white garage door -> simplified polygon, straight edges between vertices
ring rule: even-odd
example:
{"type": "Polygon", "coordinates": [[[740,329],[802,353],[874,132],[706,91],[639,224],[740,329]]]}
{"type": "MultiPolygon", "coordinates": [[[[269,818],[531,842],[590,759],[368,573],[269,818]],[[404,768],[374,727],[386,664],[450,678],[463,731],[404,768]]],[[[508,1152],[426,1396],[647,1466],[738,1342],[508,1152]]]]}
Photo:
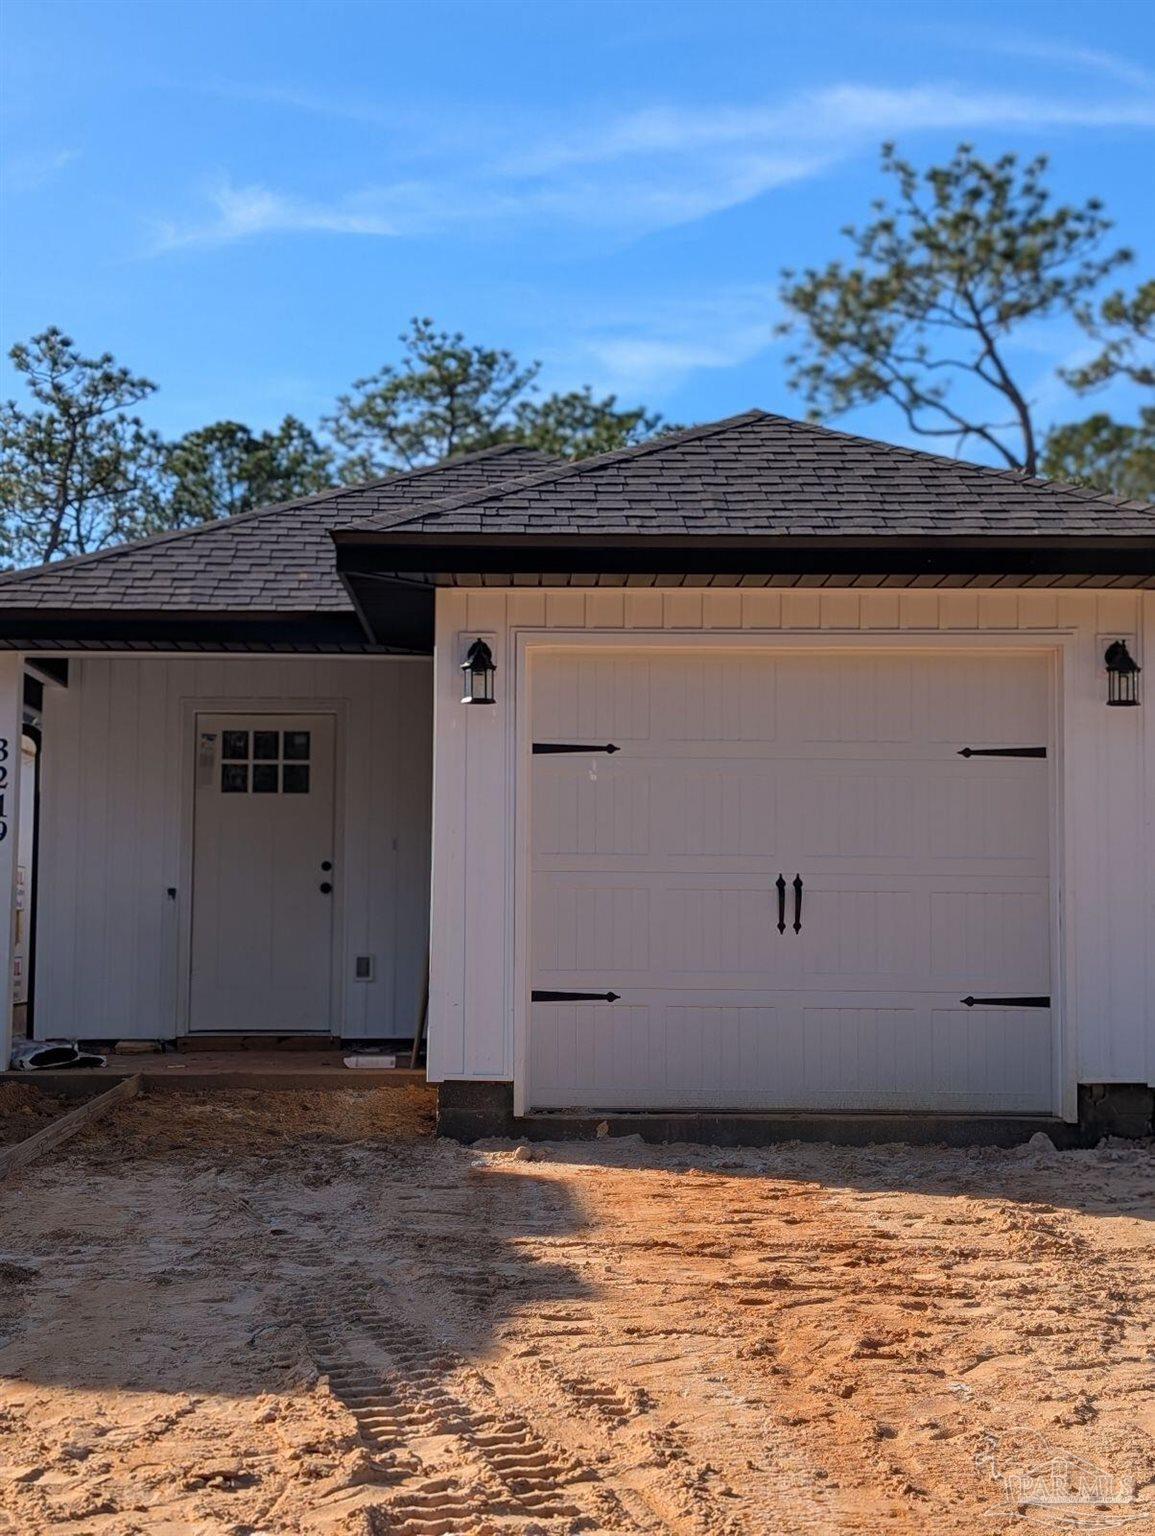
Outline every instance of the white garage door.
{"type": "Polygon", "coordinates": [[[1038,654],[708,652],[701,650],[548,652],[532,661],[532,1004],[527,1084],[530,1107],[1048,1111],[1053,1101],[1049,874],[1051,683],[1049,658],[1038,654]]]}

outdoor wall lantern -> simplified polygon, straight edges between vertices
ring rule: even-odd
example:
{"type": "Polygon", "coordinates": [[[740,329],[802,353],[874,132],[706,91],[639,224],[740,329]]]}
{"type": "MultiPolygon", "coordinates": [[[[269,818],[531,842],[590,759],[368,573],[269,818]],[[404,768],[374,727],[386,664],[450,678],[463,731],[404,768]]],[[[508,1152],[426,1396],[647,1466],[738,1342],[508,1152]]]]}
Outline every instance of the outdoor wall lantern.
{"type": "Polygon", "coordinates": [[[1107,702],[1109,706],[1137,706],[1140,702],[1138,692],[1138,674],[1142,670],[1129,653],[1125,639],[1112,642],[1107,648],[1103,658],[1108,678],[1108,695],[1107,702]]]}
{"type": "Polygon", "coordinates": [[[461,702],[465,704],[491,704],[495,703],[494,688],[494,678],[496,669],[490,647],[482,638],[476,638],[470,646],[462,666],[464,689],[461,702]]]}

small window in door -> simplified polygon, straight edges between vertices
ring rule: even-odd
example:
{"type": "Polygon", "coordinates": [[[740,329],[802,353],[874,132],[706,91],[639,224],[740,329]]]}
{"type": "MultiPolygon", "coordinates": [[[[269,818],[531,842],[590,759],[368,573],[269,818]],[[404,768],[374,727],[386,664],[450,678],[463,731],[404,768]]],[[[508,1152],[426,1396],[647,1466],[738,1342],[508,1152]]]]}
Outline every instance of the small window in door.
{"type": "Polygon", "coordinates": [[[307,730],[284,731],[256,729],[223,731],[220,787],[222,793],[282,794],[306,794],[310,792],[310,772],[311,732],[307,730]]]}

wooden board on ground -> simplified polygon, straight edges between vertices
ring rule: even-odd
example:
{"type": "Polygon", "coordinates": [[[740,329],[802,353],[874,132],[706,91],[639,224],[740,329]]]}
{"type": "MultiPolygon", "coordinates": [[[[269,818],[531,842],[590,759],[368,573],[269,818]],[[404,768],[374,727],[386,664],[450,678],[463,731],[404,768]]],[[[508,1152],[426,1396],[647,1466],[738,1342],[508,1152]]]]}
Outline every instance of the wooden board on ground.
{"type": "Polygon", "coordinates": [[[107,1114],[119,1104],[135,1096],[140,1091],[140,1075],[134,1075],[117,1082],[114,1086],[66,1113],[30,1137],[7,1148],[0,1152],[0,1180],[36,1160],[68,1139],[89,1124],[107,1114]]]}

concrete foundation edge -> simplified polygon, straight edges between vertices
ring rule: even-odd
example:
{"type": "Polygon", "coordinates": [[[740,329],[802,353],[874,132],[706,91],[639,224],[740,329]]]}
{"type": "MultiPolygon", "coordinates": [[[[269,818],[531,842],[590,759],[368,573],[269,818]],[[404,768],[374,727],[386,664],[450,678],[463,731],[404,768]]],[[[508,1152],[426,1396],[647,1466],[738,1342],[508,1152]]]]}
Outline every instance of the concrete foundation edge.
{"type": "Polygon", "coordinates": [[[1040,1129],[1060,1148],[1090,1147],[1109,1134],[1134,1140],[1155,1135],[1155,1091],[1141,1084],[1080,1085],[1078,1125],[1043,1116],[824,1113],[739,1113],[555,1112],[518,1117],[513,1112],[513,1084],[503,1082],[455,1081],[438,1084],[437,1135],[467,1143],[487,1138],[539,1140],[579,1140],[593,1138],[604,1121],[611,1136],[637,1135],[652,1143],[683,1142],[727,1147],[768,1145],[788,1141],[826,1142],[853,1146],[895,1142],[922,1145],[1010,1147],[1023,1144],[1040,1129]]]}

